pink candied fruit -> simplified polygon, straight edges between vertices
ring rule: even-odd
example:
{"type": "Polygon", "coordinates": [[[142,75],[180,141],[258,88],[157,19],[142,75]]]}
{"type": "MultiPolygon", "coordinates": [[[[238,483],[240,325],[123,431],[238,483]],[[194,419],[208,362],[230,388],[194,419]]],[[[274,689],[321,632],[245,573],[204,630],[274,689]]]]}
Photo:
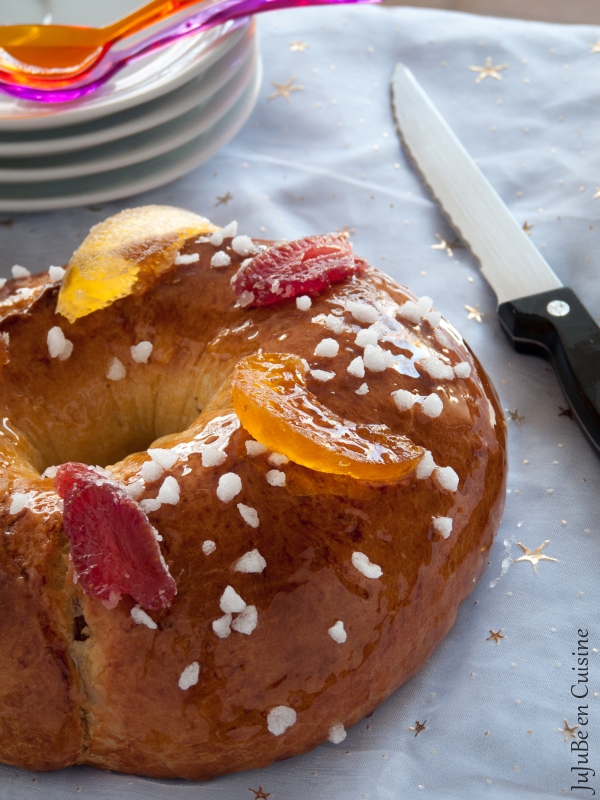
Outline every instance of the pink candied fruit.
{"type": "Polygon", "coordinates": [[[59,466],[54,482],[57,493],[64,499],[64,531],[70,543],[71,559],[81,585],[88,595],[99,599],[109,608],[115,607],[123,594],[128,594],[141,606],[148,610],[156,610],[169,606],[176,594],[176,585],[161,554],[155,532],[146,515],[135,501],[117,484],[85,464],[70,462],[59,466]]]}
{"type": "Polygon", "coordinates": [[[322,235],[303,238],[286,244],[272,247],[254,257],[246,266],[242,266],[230,281],[237,297],[243,296],[245,306],[265,306],[283,301],[304,294],[315,297],[330,286],[365,270],[367,263],[354,255],[351,245],[341,237],[330,235],[322,235]]]}

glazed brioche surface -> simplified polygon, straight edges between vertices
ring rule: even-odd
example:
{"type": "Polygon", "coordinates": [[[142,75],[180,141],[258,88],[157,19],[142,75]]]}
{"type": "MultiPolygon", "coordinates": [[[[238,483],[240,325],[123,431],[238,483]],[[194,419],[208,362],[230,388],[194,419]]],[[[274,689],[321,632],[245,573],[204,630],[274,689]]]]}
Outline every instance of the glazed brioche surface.
{"type": "MultiPolygon", "coordinates": [[[[156,274],[122,296],[70,322],[56,310],[60,285],[45,274],[11,281],[0,291],[1,376],[0,509],[4,534],[0,540],[0,761],[31,769],[54,769],[77,763],[148,776],[202,779],[231,771],[264,766],[340,736],[418,670],[453,623],[459,606],[481,576],[503,510],[506,467],[504,418],[488,378],[455,329],[411,293],[371,266],[320,291],[309,302],[286,298],[267,307],[242,306],[230,282],[248,256],[235,251],[233,236],[216,245],[211,240],[208,234],[181,238],[156,274]],[[44,469],[69,461],[102,466],[110,480],[129,491],[160,536],[159,548],[178,590],[169,607],[145,611],[127,594],[112,608],[85,591],[73,567],[60,498],[44,469]],[[251,416],[239,373],[257,357],[283,363],[295,355],[299,395],[326,420],[342,420],[361,436],[369,425],[410,441],[403,475],[363,480],[345,472],[303,465],[302,437],[280,434],[278,413],[265,400],[251,416]],[[58,326],[72,348],[65,359],[50,356],[48,332],[58,326]],[[156,469],[148,450],[173,452],[173,465],[156,469]],[[179,491],[177,503],[161,488],[173,477],[179,491]],[[136,360],[140,341],[152,344],[147,360],[136,360]],[[215,253],[226,253],[230,263],[214,267],[215,253]]],[[[322,424],[320,444],[334,450],[335,426],[322,424]]]]}

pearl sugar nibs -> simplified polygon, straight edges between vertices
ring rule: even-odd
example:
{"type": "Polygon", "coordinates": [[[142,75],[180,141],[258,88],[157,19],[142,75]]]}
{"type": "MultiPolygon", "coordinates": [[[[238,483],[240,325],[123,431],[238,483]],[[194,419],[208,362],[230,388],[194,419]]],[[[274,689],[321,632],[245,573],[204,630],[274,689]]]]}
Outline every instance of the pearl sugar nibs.
{"type": "Polygon", "coordinates": [[[246,607],[246,603],[241,597],[233,588],[232,586],[228,585],[222,594],[219,605],[222,611],[227,614],[239,613],[246,607]]]}
{"type": "Polygon", "coordinates": [[[454,378],[454,372],[451,366],[447,365],[439,358],[435,355],[431,355],[417,361],[416,364],[419,368],[423,368],[428,375],[435,380],[447,379],[450,380],[454,378]]]}
{"type": "Polygon", "coordinates": [[[227,454],[221,449],[215,445],[207,445],[202,451],[201,457],[202,467],[209,468],[222,465],[227,459],[227,454]]]}
{"type": "Polygon", "coordinates": [[[238,224],[237,220],[233,220],[233,221],[229,223],[221,229],[220,233],[221,233],[223,239],[228,238],[233,238],[237,236],[238,224]]]}
{"type": "Polygon", "coordinates": [[[448,466],[449,467],[437,467],[434,472],[434,477],[436,481],[441,488],[450,492],[456,492],[457,488],[458,488],[459,478],[457,474],[453,468],[448,466]]]}
{"type": "Polygon", "coordinates": [[[234,567],[235,571],[246,573],[262,573],[268,563],[266,561],[256,548],[248,552],[237,561],[234,567]]]}
{"type": "Polygon", "coordinates": [[[334,338],[325,338],[318,343],[314,351],[314,355],[320,357],[332,358],[338,355],[339,349],[339,344],[334,338]]]}
{"type": "Polygon", "coordinates": [[[347,372],[355,377],[360,378],[364,378],[365,374],[365,367],[362,356],[358,356],[353,360],[351,361],[347,368],[347,372]]]}
{"type": "Polygon", "coordinates": [[[176,479],[172,476],[167,476],[160,488],[156,500],[162,504],[176,505],[180,499],[180,488],[176,479]]]}
{"type": "Polygon", "coordinates": [[[29,507],[31,497],[29,493],[14,492],[11,499],[11,504],[9,508],[9,515],[15,515],[19,513],[24,509],[29,507]]]}
{"type": "Polygon", "coordinates": [[[376,372],[382,372],[388,367],[392,367],[397,363],[390,351],[382,348],[378,345],[367,344],[365,348],[363,357],[364,365],[369,371],[376,372]]]}
{"type": "Polygon", "coordinates": [[[420,480],[428,478],[436,468],[436,464],[430,451],[426,450],[418,464],[415,471],[416,478],[420,480]]]}
{"type": "Polygon", "coordinates": [[[142,364],[146,364],[153,350],[153,344],[149,341],[141,341],[136,345],[132,345],[130,348],[131,356],[134,362],[142,364]]]}
{"type": "Polygon", "coordinates": [[[231,261],[231,257],[224,251],[216,251],[211,258],[211,267],[216,268],[220,268],[225,267],[230,265],[231,261]]]}
{"type": "Polygon", "coordinates": [[[178,254],[175,258],[174,265],[188,265],[199,261],[199,253],[191,253],[189,254],[178,254]]]}
{"type": "Polygon", "coordinates": [[[277,706],[269,711],[267,718],[267,725],[268,729],[273,735],[278,736],[282,735],[288,728],[295,724],[297,717],[296,711],[290,707],[284,706],[277,706]]]}
{"type": "Polygon", "coordinates": [[[434,530],[438,533],[446,540],[450,535],[452,530],[452,526],[453,522],[451,518],[447,517],[438,517],[433,519],[433,526],[434,530]]]}
{"type": "Polygon", "coordinates": [[[143,462],[140,472],[142,478],[145,482],[150,483],[159,479],[163,473],[162,467],[154,460],[143,462]]]}
{"type": "Polygon", "coordinates": [[[423,316],[429,312],[432,306],[433,301],[430,297],[426,296],[422,296],[418,301],[416,305],[418,311],[421,316],[423,316]]]}
{"type": "Polygon", "coordinates": [[[248,456],[252,458],[263,454],[268,452],[268,448],[263,444],[257,441],[253,440],[247,440],[245,444],[246,451],[248,456]]]}
{"type": "Polygon", "coordinates": [[[345,642],[347,638],[347,634],[344,628],[344,623],[339,619],[333,626],[328,629],[328,632],[331,638],[336,642],[341,644],[345,642]]]}
{"type": "Polygon", "coordinates": [[[241,503],[237,503],[237,508],[245,522],[253,528],[257,528],[259,525],[259,519],[257,511],[253,508],[241,503]]]}
{"type": "Polygon", "coordinates": [[[246,635],[250,635],[257,625],[258,619],[258,615],[256,607],[252,605],[247,605],[231,623],[231,628],[238,632],[246,635]]]}
{"type": "Polygon", "coordinates": [[[454,366],[453,370],[456,377],[461,379],[465,379],[469,377],[471,373],[471,367],[469,363],[465,362],[460,362],[454,366]]]}
{"type": "Polygon", "coordinates": [[[377,345],[382,333],[382,327],[379,323],[375,323],[368,328],[359,331],[355,339],[355,344],[360,347],[364,348],[368,345],[377,345]]]}
{"type": "Polygon", "coordinates": [[[372,579],[377,579],[381,577],[383,573],[381,567],[371,562],[365,554],[357,551],[352,554],[352,563],[354,567],[366,577],[372,579]]]}
{"type": "Polygon", "coordinates": [[[323,383],[327,382],[331,380],[335,377],[335,372],[317,369],[309,370],[312,377],[316,380],[323,383]]]}
{"type": "Polygon", "coordinates": [[[391,395],[395,404],[399,411],[405,411],[411,408],[418,399],[418,396],[407,390],[400,389],[395,391],[391,395]]]}
{"type": "Polygon", "coordinates": [[[329,728],[328,740],[334,744],[338,744],[345,740],[347,736],[347,733],[342,723],[336,723],[329,728]]]}
{"type": "Polygon", "coordinates": [[[242,482],[240,477],[235,473],[230,472],[222,475],[219,480],[216,492],[217,496],[221,501],[226,503],[230,501],[242,491],[242,482]]]}
{"type": "Polygon", "coordinates": [[[58,326],[54,326],[48,331],[47,338],[47,344],[49,353],[52,358],[58,358],[61,362],[69,358],[73,350],[73,343],[65,337],[62,329],[58,326]]]}
{"type": "Polygon", "coordinates": [[[286,483],[286,476],[284,472],[274,469],[267,472],[265,476],[268,484],[274,487],[283,487],[286,483]]]}
{"type": "Polygon", "coordinates": [[[346,308],[357,321],[370,324],[376,322],[379,316],[377,309],[370,305],[360,302],[350,301],[346,304],[346,308]]]}
{"type": "Polygon", "coordinates": [[[66,270],[59,266],[50,266],[48,271],[50,280],[54,283],[61,281],[64,277],[66,270]]]}
{"type": "Polygon", "coordinates": [[[200,667],[198,662],[195,661],[185,668],[181,674],[178,682],[179,688],[185,691],[198,683],[200,667]]]}
{"type": "Polygon", "coordinates": [[[176,451],[172,449],[160,448],[149,448],[147,452],[151,459],[164,470],[170,470],[179,459],[179,457],[176,451]]]}
{"type": "Polygon", "coordinates": [[[432,310],[424,315],[424,319],[426,319],[430,326],[435,329],[439,324],[441,320],[441,313],[434,310],[432,310]]]}
{"type": "Polygon", "coordinates": [[[157,625],[147,613],[139,606],[134,606],[131,610],[130,614],[134,622],[139,625],[144,625],[149,628],[154,630],[157,629],[157,625]]]}
{"type": "Polygon", "coordinates": [[[215,634],[220,638],[226,638],[231,634],[231,629],[232,615],[228,613],[222,617],[212,622],[212,628],[215,634]]]}
{"type": "Polygon", "coordinates": [[[440,397],[436,393],[432,393],[421,401],[421,409],[425,415],[431,418],[437,418],[442,413],[443,407],[443,403],[440,397]]]}
{"type": "Polygon", "coordinates": [[[275,467],[279,467],[289,463],[289,458],[283,454],[277,453],[271,453],[267,460],[271,465],[275,467]]]}
{"type": "Polygon", "coordinates": [[[398,311],[398,315],[403,318],[414,324],[418,324],[420,322],[421,316],[418,309],[417,304],[412,301],[406,301],[403,305],[399,307],[398,311]]]}
{"type": "Polygon", "coordinates": [[[338,317],[332,314],[328,314],[323,320],[326,327],[334,333],[340,334],[344,331],[345,327],[344,322],[338,317]]]}
{"type": "Polygon", "coordinates": [[[106,376],[109,380],[116,381],[120,380],[125,377],[126,373],[125,367],[121,361],[118,358],[114,357],[111,362],[107,371],[106,376]]]}
{"type": "Polygon", "coordinates": [[[248,256],[256,252],[256,247],[250,237],[245,235],[233,237],[231,245],[232,249],[240,256],[248,256]]]}

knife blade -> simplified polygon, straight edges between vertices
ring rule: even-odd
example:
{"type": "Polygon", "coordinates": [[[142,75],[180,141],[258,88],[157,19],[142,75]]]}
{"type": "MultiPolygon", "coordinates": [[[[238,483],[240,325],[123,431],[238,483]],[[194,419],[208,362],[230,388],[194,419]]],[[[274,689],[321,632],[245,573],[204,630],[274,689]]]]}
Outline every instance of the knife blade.
{"type": "Polygon", "coordinates": [[[504,331],[517,351],[545,356],[551,360],[572,412],[600,456],[600,329],[574,292],[562,284],[425,93],[408,68],[399,62],[395,68],[391,82],[393,110],[401,139],[418,171],[455,229],[471,250],[479,263],[483,274],[494,290],[498,299],[498,313],[504,331]]]}

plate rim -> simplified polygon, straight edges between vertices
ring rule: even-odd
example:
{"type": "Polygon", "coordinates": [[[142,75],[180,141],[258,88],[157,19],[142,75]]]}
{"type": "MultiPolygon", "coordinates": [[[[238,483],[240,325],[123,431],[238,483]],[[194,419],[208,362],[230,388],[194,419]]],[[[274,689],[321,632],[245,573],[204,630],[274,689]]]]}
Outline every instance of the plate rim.
{"type": "MultiPolygon", "coordinates": [[[[93,130],[69,136],[68,131],[79,126],[64,126],[65,135],[59,135],[54,138],[18,141],[0,141],[0,158],[26,159],[31,157],[59,155],[105,144],[151,129],[174,119],[209,99],[226,85],[231,61],[243,61],[257,37],[255,31],[248,30],[245,35],[218,61],[208,67],[206,71],[195,76],[181,86],[164,96],[152,99],[138,106],[138,112],[121,122],[104,127],[101,131],[93,130]],[[171,94],[180,94],[172,101],[171,94]],[[144,105],[153,107],[145,111],[144,105]]],[[[27,134],[53,131],[59,134],[63,127],[45,129],[0,131],[0,134],[27,134]]],[[[108,121],[113,117],[135,111],[134,106],[103,117],[108,121]]],[[[88,125],[95,120],[87,120],[79,125],[88,125]]]]}
{"type": "MultiPolygon", "coordinates": [[[[31,213],[57,210],[125,199],[160,187],[178,179],[209,159],[235,136],[246,122],[255,107],[262,79],[263,71],[262,59],[259,53],[254,79],[249,86],[247,94],[243,95],[235,106],[211,128],[186,144],[148,161],[132,165],[138,168],[164,158],[166,162],[162,168],[155,163],[144,176],[134,181],[128,186],[115,191],[114,185],[103,189],[74,192],[65,195],[23,200],[8,199],[5,201],[0,198],[0,213],[31,213]],[[197,150],[198,140],[205,136],[208,140],[205,146],[197,150]],[[170,157],[177,156],[177,150],[181,158],[173,164],[168,161],[170,157]]],[[[90,176],[79,179],[83,184],[90,176]]],[[[125,172],[127,168],[115,172],[125,172]]]]}
{"type": "MultiPolygon", "coordinates": [[[[104,143],[82,151],[74,151],[73,155],[82,154],[82,158],[71,165],[38,167],[34,165],[23,169],[7,169],[0,166],[0,185],[23,183],[33,184],[89,176],[102,172],[125,168],[161,155],[186,143],[212,127],[233,107],[251,81],[256,67],[259,48],[255,47],[248,54],[236,72],[231,75],[220,91],[193,107],[183,114],[162,124],[117,141],[104,143]],[[118,154],[105,153],[96,159],[93,158],[93,150],[115,147],[116,143],[123,145],[118,154]],[[158,136],[146,142],[139,142],[144,137],[151,137],[154,131],[158,136]],[[85,156],[92,156],[92,161],[85,156]]],[[[64,154],[47,156],[60,161],[64,154]]]]}
{"type": "MultiPolygon", "coordinates": [[[[86,99],[67,104],[60,104],[58,110],[32,116],[7,116],[0,113],[0,131],[22,131],[54,128],[91,120],[145,103],[179,87],[211,66],[228,52],[243,35],[248,27],[255,27],[254,18],[246,18],[238,23],[227,23],[191,36],[189,40],[191,46],[171,63],[170,70],[181,60],[187,57],[188,61],[185,67],[153,83],[132,96],[130,92],[118,97],[114,92],[103,96],[94,93],[91,98],[101,97],[95,105],[86,104],[86,99]],[[207,45],[205,41],[206,35],[217,31],[214,41],[207,45]]],[[[49,108],[49,104],[29,103],[31,109],[40,107],[49,108]]],[[[158,53],[162,53],[178,46],[182,42],[176,42],[158,53]]],[[[143,58],[138,63],[143,63],[143,58]]]]}

